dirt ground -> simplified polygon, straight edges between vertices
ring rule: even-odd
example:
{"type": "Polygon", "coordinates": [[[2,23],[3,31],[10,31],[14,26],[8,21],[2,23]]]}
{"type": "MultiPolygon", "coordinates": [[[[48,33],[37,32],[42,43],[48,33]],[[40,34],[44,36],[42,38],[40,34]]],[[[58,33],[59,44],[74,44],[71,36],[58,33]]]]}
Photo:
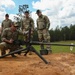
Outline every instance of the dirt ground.
{"type": "Polygon", "coordinates": [[[45,64],[36,54],[24,56],[22,54],[20,57],[18,54],[16,58],[13,58],[10,56],[3,58],[0,59],[0,75],[75,75],[75,54],[69,53],[57,53],[59,54],[55,54],[43,55],[43,56],[49,63],[50,64],[45,64]]]}

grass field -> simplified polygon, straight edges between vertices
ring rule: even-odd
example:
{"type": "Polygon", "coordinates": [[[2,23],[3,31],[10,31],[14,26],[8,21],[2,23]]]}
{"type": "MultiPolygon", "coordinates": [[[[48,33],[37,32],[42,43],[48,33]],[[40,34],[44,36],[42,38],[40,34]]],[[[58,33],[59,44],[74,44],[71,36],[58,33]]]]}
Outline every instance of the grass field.
{"type": "MultiPolygon", "coordinates": [[[[61,53],[65,52],[70,53],[75,53],[75,48],[74,46],[72,51],[70,50],[70,46],[52,46],[51,44],[51,46],[53,53],[61,53]]],[[[58,42],[50,42],[52,43],[65,44],[71,44],[71,43],[75,44],[75,41],[62,41],[58,42]]],[[[33,47],[35,47],[35,49],[39,51],[40,50],[40,46],[38,45],[33,47]]]]}

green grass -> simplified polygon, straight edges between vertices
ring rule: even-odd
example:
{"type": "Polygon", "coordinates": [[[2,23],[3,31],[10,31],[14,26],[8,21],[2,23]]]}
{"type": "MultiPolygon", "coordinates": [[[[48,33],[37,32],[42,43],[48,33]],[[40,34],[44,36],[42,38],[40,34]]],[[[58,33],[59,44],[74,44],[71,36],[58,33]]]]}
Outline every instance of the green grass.
{"type": "MultiPolygon", "coordinates": [[[[69,52],[74,53],[75,53],[75,48],[74,46],[72,51],[70,50],[70,46],[51,46],[53,51],[53,53],[60,53],[64,52],[71,53],[69,52]]],[[[61,41],[59,42],[52,42],[54,43],[58,43],[61,44],[59,43],[64,44],[71,44],[71,43],[75,44],[75,41],[61,41]]]]}

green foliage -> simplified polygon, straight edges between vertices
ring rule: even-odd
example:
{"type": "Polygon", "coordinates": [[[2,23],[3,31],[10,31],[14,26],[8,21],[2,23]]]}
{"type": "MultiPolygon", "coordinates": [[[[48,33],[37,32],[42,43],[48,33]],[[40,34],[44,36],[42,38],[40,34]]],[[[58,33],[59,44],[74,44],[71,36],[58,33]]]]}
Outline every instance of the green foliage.
{"type": "Polygon", "coordinates": [[[55,30],[52,29],[49,31],[51,36],[51,41],[64,41],[71,40],[75,40],[75,25],[70,25],[70,27],[66,26],[62,28],[60,28],[57,26],[55,30]]]}

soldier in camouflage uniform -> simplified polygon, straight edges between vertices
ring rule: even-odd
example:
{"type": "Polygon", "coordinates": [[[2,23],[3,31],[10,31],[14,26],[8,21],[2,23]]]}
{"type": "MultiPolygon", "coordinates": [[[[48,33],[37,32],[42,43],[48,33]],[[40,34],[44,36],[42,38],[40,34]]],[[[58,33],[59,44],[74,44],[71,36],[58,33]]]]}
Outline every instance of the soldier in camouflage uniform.
{"type": "MultiPolygon", "coordinates": [[[[5,20],[2,21],[2,25],[1,25],[1,32],[0,32],[0,35],[2,34],[2,32],[5,28],[9,28],[10,27],[12,21],[9,19],[9,15],[7,14],[5,15],[5,20]]],[[[1,38],[0,41],[1,41],[1,38]]],[[[0,36],[1,37],[1,36],[0,36]]]]}
{"type": "MultiPolygon", "coordinates": [[[[38,35],[39,41],[43,41],[43,38],[45,42],[49,42],[50,44],[50,35],[48,30],[50,26],[50,22],[47,16],[42,14],[43,13],[39,10],[37,10],[36,13],[38,16],[37,23],[38,35]]],[[[50,45],[45,46],[47,47],[47,51],[48,49],[51,54],[52,51],[50,45]]],[[[42,49],[42,46],[41,47],[42,49]]]]}
{"type": "MultiPolygon", "coordinates": [[[[29,30],[31,26],[31,40],[32,40],[34,28],[34,23],[33,19],[29,16],[29,11],[25,11],[24,15],[25,15],[23,20],[22,21],[22,31],[29,31],[29,30]]],[[[25,35],[25,41],[28,41],[29,39],[29,34],[25,35]]],[[[30,50],[29,54],[31,55],[32,54],[30,50]]]]}
{"type": "Polygon", "coordinates": [[[1,27],[2,25],[1,29],[2,27],[2,32],[5,28],[9,28],[11,26],[11,22],[13,22],[9,19],[9,15],[7,13],[5,16],[5,20],[3,20],[1,27]]]}
{"type": "MultiPolygon", "coordinates": [[[[0,43],[1,55],[4,55],[5,54],[7,49],[10,49],[10,53],[11,52],[17,49],[18,45],[15,45],[13,42],[18,39],[19,34],[23,35],[24,33],[17,30],[18,24],[13,22],[12,21],[11,26],[10,28],[5,28],[2,33],[1,38],[2,42],[0,43]]],[[[12,57],[16,57],[13,53],[12,56],[12,57]]]]}

